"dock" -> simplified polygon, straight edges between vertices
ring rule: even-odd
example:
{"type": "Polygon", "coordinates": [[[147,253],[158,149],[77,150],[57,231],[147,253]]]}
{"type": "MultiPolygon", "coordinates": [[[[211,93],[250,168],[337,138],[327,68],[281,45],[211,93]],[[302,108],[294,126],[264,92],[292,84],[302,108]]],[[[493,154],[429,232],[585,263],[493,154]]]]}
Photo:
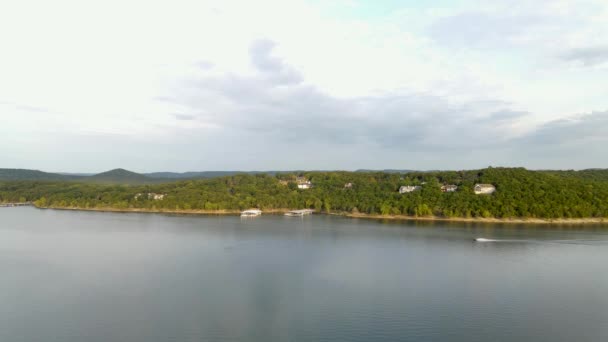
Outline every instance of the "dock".
{"type": "Polygon", "coordinates": [[[20,202],[18,203],[0,203],[0,207],[14,207],[29,206],[34,205],[30,202],[20,202]]]}
{"type": "Polygon", "coordinates": [[[301,209],[299,210],[292,210],[285,213],[285,216],[293,216],[302,217],[306,215],[310,215],[315,211],[311,209],[301,209]]]}
{"type": "Polygon", "coordinates": [[[262,211],[258,209],[251,209],[241,212],[241,217],[256,217],[261,215],[262,213],[262,211]]]}

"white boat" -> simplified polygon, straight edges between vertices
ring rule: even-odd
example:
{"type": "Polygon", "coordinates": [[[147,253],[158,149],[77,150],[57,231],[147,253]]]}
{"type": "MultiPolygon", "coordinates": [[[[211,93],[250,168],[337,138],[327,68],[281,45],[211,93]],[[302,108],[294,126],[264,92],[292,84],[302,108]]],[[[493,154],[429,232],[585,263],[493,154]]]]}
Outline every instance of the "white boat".
{"type": "Polygon", "coordinates": [[[483,238],[475,238],[475,241],[478,242],[488,242],[495,241],[495,240],[483,238]]]}
{"type": "Polygon", "coordinates": [[[258,209],[251,209],[241,212],[241,217],[251,217],[260,216],[262,213],[262,211],[258,209]]]}

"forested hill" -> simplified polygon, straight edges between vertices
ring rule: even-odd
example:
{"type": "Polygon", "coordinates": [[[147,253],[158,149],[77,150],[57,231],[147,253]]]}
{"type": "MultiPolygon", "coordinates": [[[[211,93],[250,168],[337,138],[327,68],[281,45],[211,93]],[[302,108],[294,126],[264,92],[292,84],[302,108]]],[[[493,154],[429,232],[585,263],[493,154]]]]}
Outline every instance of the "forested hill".
{"type": "Polygon", "coordinates": [[[11,169],[5,168],[0,170],[0,181],[23,180],[70,180],[80,178],[77,176],[71,176],[54,173],[50,173],[37,170],[21,169],[11,169]]]}
{"type": "Polygon", "coordinates": [[[0,181],[30,180],[53,181],[58,180],[84,182],[102,183],[127,184],[163,183],[182,180],[216,178],[217,177],[231,176],[239,174],[263,174],[274,175],[279,171],[216,171],[182,172],[184,173],[170,172],[137,173],[120,168],[96,174],[51,173],[36,170],[20,169],[0,169],[0,181]]]}
{"type": "Polygon", "coordinates": [[[265,174],[274,175],[279,171],[201,171],[199,172],[185,172],[181,173],[173,172],[160,172],[148,173],[142,174],[151,178],[169,180],[201,179],[214,178],[227,176],[231,176],[239,174],[265,174]]]}
{"type": "Polygon", "coordinates": [[[0,201],[35,201],[41,207],[99,208],[159,210],[212,210],[229,209],[238,210],[255,207],[263,209],[292,208],[311,208],[321,211],[392,215],[457,217],[536,218],[575,218],[608,217],[608,181],[588,177],[584,174],[537,171],[531,171],[521,168],[488,168],[483,170],[431,172],[415,172],[404,174],[377,172],[314,172],[247,175],[243,174],[210,179],[181,181],[161,184],[133,185],[105,185],[101,184],[39,181],[0,182],[0,201]],[[490,195],[476,195],[473,190],[476,183],[494,184],[496,192],[490,195]],[[313,184],[311,189],[298,189],[296,177],[302,177],[298,181],[308,180],[313,184]],[[399,194],[398,189],[404,185],[412,185],[421,187],[410,193],[399,194]],[[458,185],[456,192],[441,192],[441,186],[445,184],[458,185]],[[153,200],[155,193],[164,195],[163,199],[153,200]]]}
{"type": "Polygon", "coordinates": [[[138,173],[133,172],[123,169],[116,169],[87,177],[85,180],[90,182],[99,183],[129,184],[134,184],[149,183],[154,182],[154,179],[148,177],[138,173]]]}
{"type": "Polygon", "coordinates": [[[127,184],[148,183],[158,182],[162,181],[147,176],[122,169],[117,169],[97,174],[89,175],[70,174],[45,172],[36,170],[20,169],[0,169],[0,181],[16,181],[20,180],[41,181],[63,181],[86,182],[111,183],[127,184]]]}
{"type": "Polygon", "coordinates": [[[566,177],[577,178],[592,180],[601,181],[608,181],[608,169],[587,169],[585,170],[581,170],[577,171],[573,170],[559,171],[543,171],[547,173],[566,177]]]}

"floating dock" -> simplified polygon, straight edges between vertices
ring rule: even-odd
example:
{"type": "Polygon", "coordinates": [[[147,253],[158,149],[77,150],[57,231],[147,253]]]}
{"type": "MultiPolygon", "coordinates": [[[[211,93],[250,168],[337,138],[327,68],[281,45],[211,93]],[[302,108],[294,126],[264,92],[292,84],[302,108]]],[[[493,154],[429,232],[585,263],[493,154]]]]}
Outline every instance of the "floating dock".
{"type": "Polygon", "coordinates": [[[262,211],[258,209],[249,209],[251,210],[246,210],[242,212],[241,213],[241,217],[253,217],[260,216],[262,213],[262,211]]]}
{"type": "Polygon", "coordinates": [[[302,217],[306,215],[310,215],[315,211],[311,209],[302,209],[300,210],[295,210],[289,211],[285,213],[285,216],[300,217],[302,217]]]}
{"type": "Polygon", "coordinates": [[[26,206],[30,206],[33,204],[30,202],[24,202],[20,203],[0,203],[0,207],[17,207],[26,206]]]}

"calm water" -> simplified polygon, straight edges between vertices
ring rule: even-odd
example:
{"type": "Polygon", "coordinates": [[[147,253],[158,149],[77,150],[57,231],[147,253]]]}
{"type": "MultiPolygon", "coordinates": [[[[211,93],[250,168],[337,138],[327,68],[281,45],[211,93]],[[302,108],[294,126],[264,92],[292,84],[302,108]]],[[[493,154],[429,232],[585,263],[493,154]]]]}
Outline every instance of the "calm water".
{"type": "Polygon", "coordinates": [[[121,214],[41,210],[30,208],[0,208],[0,341],[54,342],[173,341],[569,341],[608,341],[608,227],[576,228],[496,226],[453,224],[387,223],[322,216],[299,218],[268,216],[244,220],[237,217],[185,217],[144,214],[121,214]],[[473,243],[472,237],[494,238],[497,242],[473,243]]]}

